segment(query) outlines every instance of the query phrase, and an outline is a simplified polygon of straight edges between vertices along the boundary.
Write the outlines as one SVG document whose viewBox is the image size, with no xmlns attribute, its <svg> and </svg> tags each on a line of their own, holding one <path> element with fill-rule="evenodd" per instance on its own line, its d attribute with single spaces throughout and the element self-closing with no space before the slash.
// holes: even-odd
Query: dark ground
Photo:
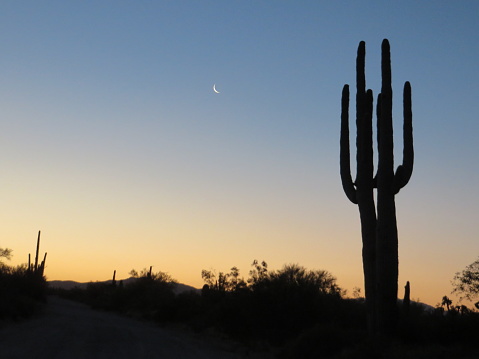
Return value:
<svg viewBox="0 0 479 359">
<path fill-rule="evenodd" d="M 5 359 L 78 359 L 82 358 L 95 359 L 169 358 L 182 359 L 193 358 L 197 359 L 234 358 L 261 358 L 265 355 L 248 353 L 245 349 L 223 341 L 206 339 L 186 332 L 161 328 L 152 324 L 106 312 L 92 310 L 88 306 L 51 296 L 43 312 L 34 318 L 15 323 L 2 323 L 0 330 L 0 358 Z"/>
</svg>

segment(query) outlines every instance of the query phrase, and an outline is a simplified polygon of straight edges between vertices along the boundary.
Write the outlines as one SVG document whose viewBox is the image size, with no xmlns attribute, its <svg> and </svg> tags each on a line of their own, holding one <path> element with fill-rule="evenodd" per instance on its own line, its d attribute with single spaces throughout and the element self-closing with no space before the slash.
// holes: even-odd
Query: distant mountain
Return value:
<svg viewBox="0 0 479 359">
<path fill-rule="evenodd" d="M 52 280 L 54 281 L 49 281 L 47 282 L 49 287 L 52 288 L 59 289 L 70 290 L 76 287 L 81 289 L 85 289 L 88 283 L 81 283 L 73 281 L 68 281 Z"/>
<path fill-rule="evenodd" d="M 56 288 L 61 289 L 70 290 L 74 288 L 85 289 L 87 288 L 88 284 L 93 283 L 105 283 L 107 284 L 112 282 L 112 280 L 93 282 L 83 282 L 67 281 L 53 280 L 48 282 L 48 286 L 51 288 Z M 175 294 L 178 294 L 191 291 L 196 292 L 200 291 L 200 290 L 191 286 L 180 283 L 176 283 L 174 290 Z M 123 285 L 127 285 L 137 280 L 138 278 L 131 277 L 126 279 L 120 280 L 116 280 L 118 284 L 121 280 L 123 283 Z"/>
</svg>

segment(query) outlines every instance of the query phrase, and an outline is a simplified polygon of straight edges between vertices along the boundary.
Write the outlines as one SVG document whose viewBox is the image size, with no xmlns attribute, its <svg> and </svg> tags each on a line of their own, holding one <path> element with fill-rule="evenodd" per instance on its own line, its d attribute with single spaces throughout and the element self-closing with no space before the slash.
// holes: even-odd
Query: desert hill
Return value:
<svg viewBox="0 0 479 359">
<path fill-rule="evenodd" d="M 69 290 L 75 288 L 85 289 L 91 283 L 105 283 L 107 284 L 112 282 L 112 280 L 92 282 L 79 282 L 67 280 L 66 281 L 58 280 L 47 281 L 50 288 L 55 288 Z M 176 283 L 174 291 L 176 295 L 184 292 L 195 291 L 199 291 L 199 289 L 193 287 L 185 284 L 180 283 Z M 137 280 L 139 278 L 131 277 L 126 279 L 120 280 L 116 280 L 118 284 L 121 280 L 123 283 L 123 285 L 127 285 Z"/>
</svg>

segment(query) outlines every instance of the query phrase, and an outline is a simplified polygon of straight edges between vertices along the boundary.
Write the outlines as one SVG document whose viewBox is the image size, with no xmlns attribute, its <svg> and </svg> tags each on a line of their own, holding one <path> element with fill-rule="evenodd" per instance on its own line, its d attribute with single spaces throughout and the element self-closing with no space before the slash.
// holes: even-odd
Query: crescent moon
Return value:
<svg viewBox="0 0 479 359">
<path fill-rule="evenodd" d="M 213 91 L 216 93 L 220 93 L 220 92 L 216 90 L 215 83 L 213 86 Z"/>
</svg>

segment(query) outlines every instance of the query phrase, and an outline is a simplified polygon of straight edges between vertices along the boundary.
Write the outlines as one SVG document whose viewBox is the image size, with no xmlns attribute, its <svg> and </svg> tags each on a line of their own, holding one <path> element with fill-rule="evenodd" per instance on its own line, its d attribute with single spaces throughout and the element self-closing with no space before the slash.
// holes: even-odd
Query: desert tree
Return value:
<svg viewBox="0 0 479 359">
<path fill-rule="evenodd" d="M 479 258 L 472 263 L 468 265 L 465 269 L 460 272 L 456 273 L 452 282 L 454 288 L 452 293 L 456 293 L 460 295 L 462 299 L 466 299 L 470 301 L 476 300 L 479 296 Z M 479 301 L 475 305 L 479 308 Z"/>
</svg>

